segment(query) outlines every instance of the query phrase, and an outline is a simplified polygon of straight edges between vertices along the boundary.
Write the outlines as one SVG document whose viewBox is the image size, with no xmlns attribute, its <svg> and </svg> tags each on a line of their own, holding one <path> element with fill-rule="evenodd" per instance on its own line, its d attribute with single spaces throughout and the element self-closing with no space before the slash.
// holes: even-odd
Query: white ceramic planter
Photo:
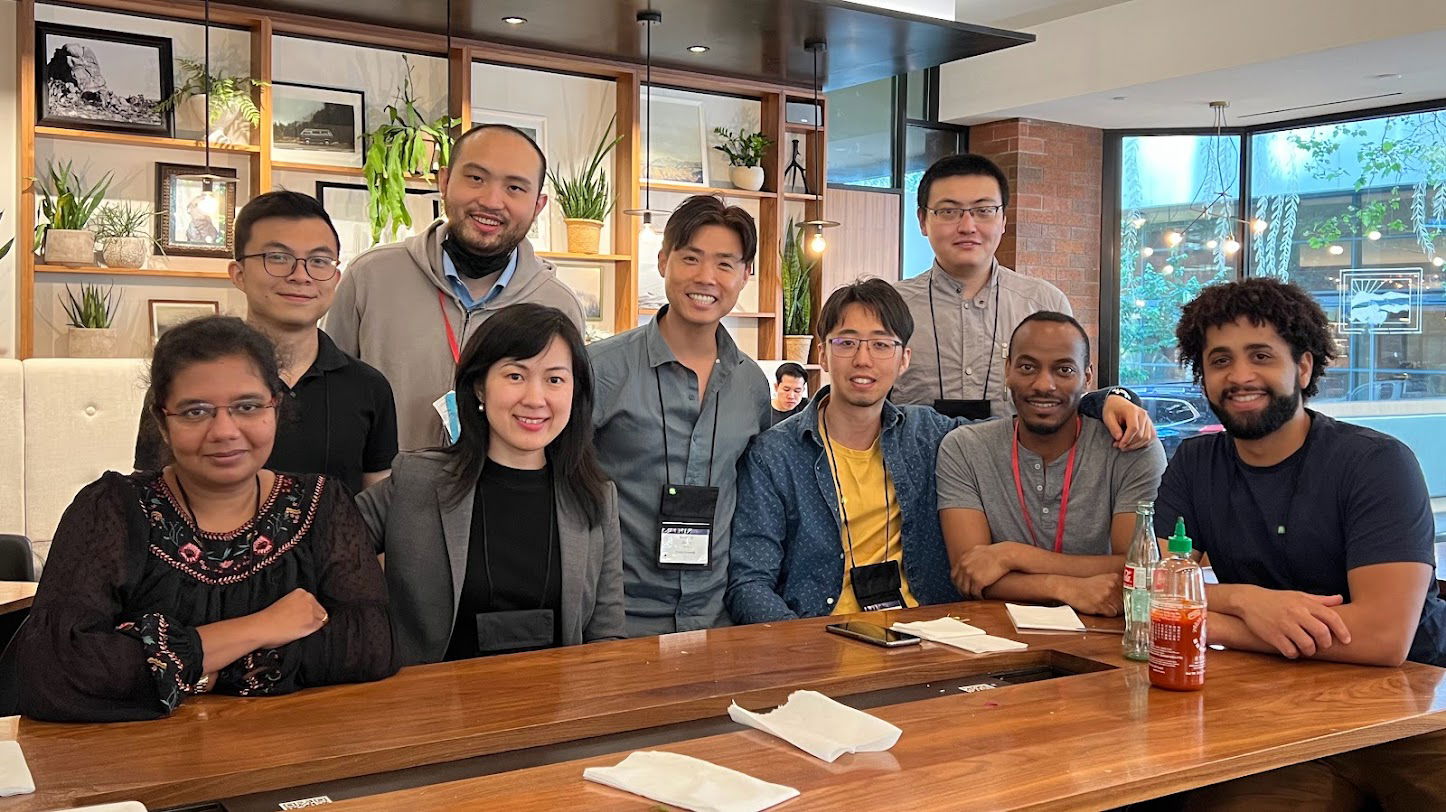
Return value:
<svg viewBox="0 0 1446 812">
<path fill-rule="evenodd" d="M 729 171 L 730 181 L 736 188 L 752 191 L 757 191 L 761 189 L 764 181 L 764 171 L 761 166 L 749 167 L 731 166 Z"/>
<path fill-rule="evenodd" d="M 93 232 L 85 230 L 55 229 L 46 229 L 44 241 L 44 260 L 46 264 L 89 266 L 95 264 L 95 238 Z"/>
<path fill-rule="evenodd" d="M 143 237 L 112 237 L 106 239 L 102 254 L 103 261 L 106 266 L 114 268 L 129 268 L 138 269 L 142 267 L 149 255 L 150 239 Z"/>
</svg>

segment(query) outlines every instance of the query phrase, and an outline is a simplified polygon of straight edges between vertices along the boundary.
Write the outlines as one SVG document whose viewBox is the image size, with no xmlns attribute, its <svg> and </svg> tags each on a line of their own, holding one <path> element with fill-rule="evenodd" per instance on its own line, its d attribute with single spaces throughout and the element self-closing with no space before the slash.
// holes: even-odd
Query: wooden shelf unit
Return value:
<svg viewBox="0 0 1446 812">
<path fill-rule="evenodd" d="M 212 23 L 250 29 L 252 78 L 271 82 L 273 37 L 283 35 L 345 42 L 365 47 L 382 47 L 447 58 L 452 95 L 447 101 L 450 114 L 470 126 L 472 64 L 484 55 L 488 63 L 574 74 L 611 81 L 615 84 L 618 131 L 623 137 L 613 152 L 613 175 L 617 180 L 609 253 L 594 255 L 549 251 L 539 255 L 559 262 L 595 262 L 612 264 L 614 329 L 621 331 L 638 322 L 637 222 L 622 211 L 639 208 L 642 200 L 642 65 L 454 37 L 449 51 L 444 35 L 291 13 L 258 10 L 236 5 L 222 5 L 212 9 Z M 782 300 L 777 247 L 786 224 L 786 204 L 804 202 L 809 217 L 822 216 L 822 197 L 779 191 L 786 155 L 784 146 L 786 133 L 806 134 L 810 142 L 810 181 L 815 183 L 814 167 L 823 167 L 811 126 L 786 124 L 783 111 L 788 100 L 812 102 L 812 90 L 684 71 L 654 69 L 670 87 L 756 99 L 761 103 L 761 131 L 772 141 L 764 159 L 765 191 L 651 182 L 651 190 L 759 200 L 759 247 L 755 263 L 759 287 L 758 312 L 736 313 L 729 317 L 758 319 L 758 358 L 775 360 L 782 355 Z M 195 140 L 36 126 L 35 0 L 16 0 L 18 177 L 36 176 L 36 139 L 55 139 L 192 151 L 204 149 L 204 143 Z M 97 274 L 141 280 L 160 277 L 226 280 L 224 271 L 47 266 L 17 245 L 17 338 L 19 358 L 34 355 L 37 318 L 35 283 L 38 274 Z M 249 186 L 253 193 L 273 189 L 275 172 L 296 172 L 324 176 L 362 178 L 363 169 L 271 160 L 272 88 L 263 84 L 252 95 L 262 115 L 252 145 L 211 145 L 219 154 L 248 156 Z M 62 5 L 135 15 L 139 31 L 156 15 L 200 25 L 204 10 L 200 0 L 65 0 Z M 34 229 L 37 191 L 32 184 L 22 184 L 16 220 L 16 234 L 29 235 Z"/>
</svg>

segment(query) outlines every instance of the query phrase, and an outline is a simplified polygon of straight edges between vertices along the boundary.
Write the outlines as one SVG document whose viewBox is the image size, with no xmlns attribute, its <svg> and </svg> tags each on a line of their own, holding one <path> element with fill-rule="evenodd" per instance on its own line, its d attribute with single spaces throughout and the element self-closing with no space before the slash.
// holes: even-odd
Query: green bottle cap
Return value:
<svg viewBox="0 0 1446 812">
<path fill-rule="evenodd" d="M 1183 517 L 1177 517 L 1174 533 L 1168 540 L 1168 551 L 1172 554 L 1187 556 L 1191 554 L 1193 547 L 1192 540 L 1185 533 L 1185 526 Z"/>
</svg>

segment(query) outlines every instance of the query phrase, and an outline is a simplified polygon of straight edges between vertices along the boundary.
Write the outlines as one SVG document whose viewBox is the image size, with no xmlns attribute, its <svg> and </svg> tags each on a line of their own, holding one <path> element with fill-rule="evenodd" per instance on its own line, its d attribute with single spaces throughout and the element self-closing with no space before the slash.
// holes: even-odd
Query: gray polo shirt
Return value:
<svg viewBox="0 0 1446 812">
<path fill-rule="evenodd" d="M 1111 555 L 1110 525 L 1114 514 L 1133 512 L 1140 501 L 1153 501 L 1167 462 L 1159 440 L 1140 450 L 1124 452 L 1114 448 L 1109 432 L 1101 421 L 1088 419 L 1082 421 L 1062 551 L 1068 554 Z M 960 508 L 984 511 L 989 524 L 992 543 L 1005 540 L 1032 543 L 1023 518 L 1012 472 L 1013 420 L 996 420 L 962 426 L 950 432 L 941 443 L 936 464 L 939 509 Z M 1020 478 L 1036 534 L 1036 546 L 1053 551 L 1068 451 L 1045 466 L 1038 455 L 1020 446 Z"/>
<path fill-rule="evenodd" d="M 927 273 L 894 283 L 914 318 L 915 330 L 909 345 L 911 354 L 910 367 L 899 377 L 889 399 L 898 404 L 932 405 L 937 398 L 992 400 L 994 416 L 1011 416 L 1015 412 L 1004 382 L 1008 340 L 1019 323 L 1034 312 L 1050 310 L 1072 315 L 1072 307 L 1063 294 L 1049 282 L 1018 273 L 996 262 L 988 283 L 971 299 L 964 297 L 963 286 L 936 264 Z M 930 291 L 933 295 L 931 313 Z"/>
<path fill-rule="evenodd" d="M 657 328 L 666 306 L 651 323 L 590 345 L 589 352 L 593 370 L 595 442 L 603 469 L 618 489 L 627 632 L 632 637 L 708 628 L 729 624 L 723 601 L 727 581 L 731 527 L 736 501 L 736 466 L 752 437 L 771 426 L 771 398 L 767 379 L 757 363 L 741 352 L 721 324 L 717 330 L 718 358 L 700 404 L 697 375 L 678 361 Z M 660 532 L 659 507 L 666 475 L 681 484 L 719 487 L 710 566 L 707 570 L 660 569 L 656 564 Z M 665 469 L 663 434 L 666 425 L 668 458 Z"/>
</svg>

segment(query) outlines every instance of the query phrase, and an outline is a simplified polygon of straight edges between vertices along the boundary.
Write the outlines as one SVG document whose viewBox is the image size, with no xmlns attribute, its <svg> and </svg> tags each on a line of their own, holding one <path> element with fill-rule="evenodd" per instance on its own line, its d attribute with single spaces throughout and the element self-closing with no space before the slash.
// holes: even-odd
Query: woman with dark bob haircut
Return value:
<svg viewBox="0 0 1446 812">
<path fill-rule="evenodd" d="M 31 614 L 17 639 L 19 704 L 25 716 L 53 721 L 114 721 L 146 719 L 168 715 L 189 696 L 208 691 L 245 695 L 282 694 L 310 686 L 381 679 L 395 671 L 384 580 L 351 497 L 337 482 L 321 475 L 296 475 L 266 470 L 285 390 L 271 341 L 235 317 L 208 317 L 178 325 L 161 336 L 152 355 L 148 400 L 174 462 L 161 470 L 121 474 L 109 471 L 78 494 L 60 520 Z"/>
<path fill-rule="evenodd" d="M 601 473 L 593 446 L 591 369 L 578 328 L 560 310 L 535 304 L 518 304 L 502 309 L 482 323 L 462 353 L 455 380 L 460 437 L 448 447 L 398 455 L 389 478 L 363 492 L 357 501 L 384 557 L 398 656 L 403 665 L 462 659 L 624 637 L 624 619 L 619 530 L 615 488 Z"/>
</svg>

